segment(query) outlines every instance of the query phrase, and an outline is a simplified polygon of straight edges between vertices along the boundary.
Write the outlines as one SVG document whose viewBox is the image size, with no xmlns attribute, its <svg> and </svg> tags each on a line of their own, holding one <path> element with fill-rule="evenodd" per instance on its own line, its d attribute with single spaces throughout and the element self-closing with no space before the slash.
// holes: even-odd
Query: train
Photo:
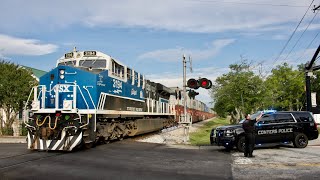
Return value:
<svg viewBox="0 0 320 180">
<path fill-rule="evenodd" d="M 160 83 L 153 82 L 145 78 L 145 76 L 110 56 L 102 52 L 93 50 L 87 51 L 78 51 L 76 49 L 65 54 L 57 60 L 56 67 L 41 77 L 38 86 L 33 87 L 25 106 L 24 122 L 28 131 L 27 140 L 28 149 L 35 150 L 44 150 L 49 151 L 53 150 L 70 151 L 78 147 L 90 148 L 99 142 L 108 142 L 155 131 L 165 128 L 177 125 L 181 117 L 182 111 L 181 101 L 174 96 L 174 90 L 165 86 Z M 188 111 L 191 115 L 194 122 L 206 119 L 215 115 L 200 101 L 192 100 L 189 101 Z"/>
</svg>

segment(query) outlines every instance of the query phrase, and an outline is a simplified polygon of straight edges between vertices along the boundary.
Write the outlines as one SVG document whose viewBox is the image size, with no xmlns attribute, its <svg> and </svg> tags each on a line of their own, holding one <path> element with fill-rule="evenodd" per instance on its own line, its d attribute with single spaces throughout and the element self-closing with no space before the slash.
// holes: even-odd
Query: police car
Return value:
<svg viewBox="0 0 320 180">
<path fill-rule="evenodd" d="M 308 144 L 308 140 L 317 139 L 319 134 L 317 129 L 317 125 L 314 120 L 312 115 L 310 112 L 302 111 L 264 111 L 262 116 L 260 120 L 255 124 L 256 141 L 256 145 L 260 145 L 268 143 L 285 143 L 292 142 L 295 148 L 305 148 Z M 216 145 L 223 146 L 228 149 L 235 147 L 240 151 L 243 152 L 245 139 L 244 135 L 244 131 L 241 123 L 245 120 L 241 120 L 239 124 L 236 125 L 222 126 L 212 129 L 210 136 L 210 141 L 212 145 Z M 250 116 L 252 119 L 256 118 L 261 112 L 260 111 Z"/>
</svg>

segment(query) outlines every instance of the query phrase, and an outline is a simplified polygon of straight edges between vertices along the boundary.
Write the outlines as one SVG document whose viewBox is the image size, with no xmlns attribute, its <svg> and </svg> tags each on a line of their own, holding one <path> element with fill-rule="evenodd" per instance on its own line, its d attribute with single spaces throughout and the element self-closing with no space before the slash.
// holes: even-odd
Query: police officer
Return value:
<svg viewBox="0 0 320 180">
<path fill-rule="evenodd" d="M 255 143 L 255 123 L 261 118 L 262 114 L 262 112 L 256 119 L 252 119 L 250 118 L 250 114 L 246 114 L 245 118 L 247 119 L 243 122 L 242 126 L 245 132 L 245 143 L 244 156 L 247 157 L 254 157 L 253 155 L 253 151 Z"/>
</svg>

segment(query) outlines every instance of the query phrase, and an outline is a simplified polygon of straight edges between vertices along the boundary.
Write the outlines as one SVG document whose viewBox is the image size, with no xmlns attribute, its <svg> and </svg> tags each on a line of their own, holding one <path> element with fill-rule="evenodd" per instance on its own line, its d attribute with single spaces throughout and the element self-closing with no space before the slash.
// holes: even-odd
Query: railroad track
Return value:
<svg viewBox="0 0 320 180">
<path fill-rule="evenodd" d="M 152 136 L 164 133 L 167 133 L 178 129 L 182 127 L 177 126 L 173 126 L 168 128 L 167 128 L 157 131 L 144 134 L 142 134 L 137 136 L 126 138 L 128 139 L 135 140 L 139 140 L 151 137 Z"/>
</svg>

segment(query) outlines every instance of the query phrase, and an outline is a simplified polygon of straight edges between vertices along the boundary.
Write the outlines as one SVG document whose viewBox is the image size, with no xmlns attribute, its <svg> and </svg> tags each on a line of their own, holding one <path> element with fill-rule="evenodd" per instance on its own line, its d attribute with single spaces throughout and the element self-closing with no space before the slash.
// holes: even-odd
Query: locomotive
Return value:
<svg viewBox="0 0 320 180">
<path fill-rule="evenodd" d="M 40 78 L 39 85 L 32 88 L 25 107 L 25 117 L 24 122 L 28 130 L 27 141 L 28 149 L 39 150 L 54 150 L 71 151 L 77 147 L 84 147 L 89 148 L 99 141 L 106 141 L 121 140 L 125 137 L 130 136 L 134 136 L 170 127 L 177 124 L 177 120 L 175 105 L 169 101 L 172 90 L 164 85 L 147 80 L 143 75 L 112 57 L 99 51 L 78 51 L 75 49 L 57 60 L 57 66 Z"/>
</svg>

